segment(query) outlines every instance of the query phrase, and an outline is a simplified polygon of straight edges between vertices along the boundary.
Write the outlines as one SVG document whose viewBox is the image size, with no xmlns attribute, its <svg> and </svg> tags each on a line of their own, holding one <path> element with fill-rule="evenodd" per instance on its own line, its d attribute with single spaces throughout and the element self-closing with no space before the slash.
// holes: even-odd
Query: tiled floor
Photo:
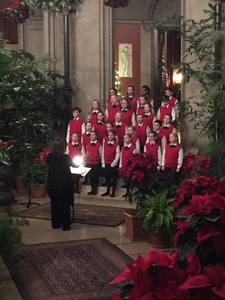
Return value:
<svg viewBox="0 0 225 300">
<path fill-rule="evenodd" d="M 86 239 L 91 239 L 104 237 L 117 246 L 134 259 L 140 254 L 144 255 L 150 247 L 150 245 L 147 241 L 135 242 L 131 242 L 126 238 L 124 233 L 125 231 L 124 225 L 116 227 L 105 227 L 88 225 L 78 224 L 72 224 L 72 229 L 65 232 L 59 229 L 53 230 L 50 225 L 50 222 L 45 220 L 29 219 L 29 225 L 22 228 L 23 238 L 23 243 L 27 244 L 52 242 L 57 241 L 64 241 Z M 2 259 L 0 259 L 0 300 L 21 300 L 21 297 Z M 44 202 L 47 200 L 44 199 L 40 202 Z M 98 204 L 93 202 L 92 202 L 92 204 Z M 23 200 L 22 198 L 19 200 Z"/>
</svg>

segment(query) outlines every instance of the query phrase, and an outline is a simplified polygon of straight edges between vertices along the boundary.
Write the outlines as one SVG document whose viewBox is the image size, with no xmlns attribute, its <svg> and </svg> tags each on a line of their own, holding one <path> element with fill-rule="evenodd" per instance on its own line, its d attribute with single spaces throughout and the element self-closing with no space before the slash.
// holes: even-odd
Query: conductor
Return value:
<svg viewBox="0 0 225 300">
<path fill-rule="evenodd" d="M 70 210 L 70 206 L 73 201 L 74 194 L 73 193 L 73 181 L 70 169 L 72 162 L 70 158 L 65 152 L 65 142 L 61 139 L 57 138 L 52 142 L 51 149 L 51 153 L 47 156 L 48 172 L 47 188 L 51 203 L 51 224 L 52 228 L 56 229 L 61 228 L 65 231 L 66 230 L 70 230 L 71 226 Z"/>
</svg>

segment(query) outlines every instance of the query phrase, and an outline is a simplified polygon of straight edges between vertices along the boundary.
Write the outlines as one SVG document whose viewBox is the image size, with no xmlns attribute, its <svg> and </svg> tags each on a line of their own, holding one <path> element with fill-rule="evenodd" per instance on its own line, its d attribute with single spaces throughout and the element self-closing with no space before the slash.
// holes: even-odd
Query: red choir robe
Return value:
<svg viewBox="0 0 225 300">
<path fill-rule="evenodd" d="M 124 135 L 126 131 L 126 126 L 125 122 L 116 123 L 116 121 L 113 125 L 114 131 L 118 139 L 118 143 L 121 147 L 123 145 L 124 141 Z"/>
<path fill-rule="evenodd" d="M 95 165 L 100 164 L 101 160 L 100 150 L 101 146 L 100 142 L 99 141 L 95 141 L 95 142 L 90 141 L 86 146 L 86 163 L 89 165 Z"/>
<path fill-rule="evenodd" d="M 97 123 L 93 125 L 94 131 L 96 132 L 97 136 L 99 142 L 102 143 L 104 138 L 106 134 L 106 124 L 103 122 L 97 122 Z"/>
<path fill-rule="evenodd" d="M 79 117 L 80 118 L 75 118 L 69 121 L 67 133 L 67 142 L 71 141 L 71 137 L 73 133 L 78 133 L 80 140 L 83 132 L 81 131 L 83 131 L 84 123 L 83 119 Z"/>
</svg>

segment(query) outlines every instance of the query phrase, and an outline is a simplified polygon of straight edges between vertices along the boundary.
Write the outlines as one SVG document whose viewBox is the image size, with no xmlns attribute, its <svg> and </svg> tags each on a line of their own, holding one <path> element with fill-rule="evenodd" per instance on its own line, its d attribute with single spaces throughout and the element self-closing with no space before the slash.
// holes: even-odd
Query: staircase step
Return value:
<svg viewBox="0 0 225 300">
<path fill-rule="evenodd" d="M 126 193 L 126 189 L 125 188 L 121 188 L 119 187 L 117 188 L 116 189 L 116 193 L 115 191 L 116 197 L 113 199 L 118 200 L 123 200 L 124 202 L 124 198 L 122 196 Z M 87 193 L 90 192 L 91 188 L 89 185 L 81 185 L 80 188 L 80 195 L 83 196 L 87 196 Z M 98 192 L 97 196 L 100 197 L 102 196 L 100 195 L 106 192 L 106 187 L 101 186 L 99 187 L 98 188 Z M 109 198 L 111 197 L 107 197 L 107 199 Z"/>
<path fill-rule="evenodd" d="M 116 198 L 104 197 L 95 196 L 91 195 L 83 196 L 80 194 L 75 194 L 75 203 L 85 204 L 92 205 L 100 206 L 115 207 L 129 209 L 135 209 L 135 203 L 130 204 L 128 201 L 124 200 L 119 200 L 118 202 L 118 198 L 116 201 Z"/>
</svg>

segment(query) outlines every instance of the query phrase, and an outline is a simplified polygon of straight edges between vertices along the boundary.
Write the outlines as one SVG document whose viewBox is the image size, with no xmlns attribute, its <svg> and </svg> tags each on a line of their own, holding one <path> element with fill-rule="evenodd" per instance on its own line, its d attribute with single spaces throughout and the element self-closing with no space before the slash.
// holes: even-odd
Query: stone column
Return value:
<svg viewBox="0 0 225 300">
<path fill-rule="evenodd" d="M 82 109 L 84 117 L 89 110 L 92 99 L 99 99 L 103 105 L 108 88 L 111 84 L 111 77 L 112 71 L 111 60 L 112 52 L 111 41 L 112 37 L 111 20 L 111 9 L 104 6 L 103 0 L 93 0 L 91 1 L 84 1 L 79 7 L 77 11 L 73 16 L 71 20 L 71 83 L 75 91 L 74 104 L 79 105 Z"/>
<path fill-rule="evenodd" d="M 52 61 L 52 67 L 54 71 L 59 73 L 63 75 L 64 73 L 64 63 L 63 58 L 64 54 L 63 41 L 63 18 L 62 14 L 54 13 L 44 12 L 43 17 L 43 48 L 44 54 L 49 56 Z"/>
<path fill-rule="evenodd" d="M 207 142 L 206 138 L 201 137 L 199 130 L 195 130 L 195 121 L 190 121 L 190 117 L 188 117 L 182 121 L 181 130 L 181 135 L 182 143 L 186 150 L 191 150 L 203 146 Z M 193 19 L 197 21 L 205 17 L 203 10 L 208 8 L 208 0 L 191 0 L 185 1 L 187 0 L 182 0 L 182 13 L 185 19 L 186 20 Z M 201 87 L 200 83 L 195 80 L 191 79 L 190 83 L 185 83 L 182 90 L 182 99 L 189 100 L 194 108 L 194 103 L 200 100 L 200 93 Z M 183 44 L 183 57 L 185 54 L 185 44 Z"/>
</svg>

